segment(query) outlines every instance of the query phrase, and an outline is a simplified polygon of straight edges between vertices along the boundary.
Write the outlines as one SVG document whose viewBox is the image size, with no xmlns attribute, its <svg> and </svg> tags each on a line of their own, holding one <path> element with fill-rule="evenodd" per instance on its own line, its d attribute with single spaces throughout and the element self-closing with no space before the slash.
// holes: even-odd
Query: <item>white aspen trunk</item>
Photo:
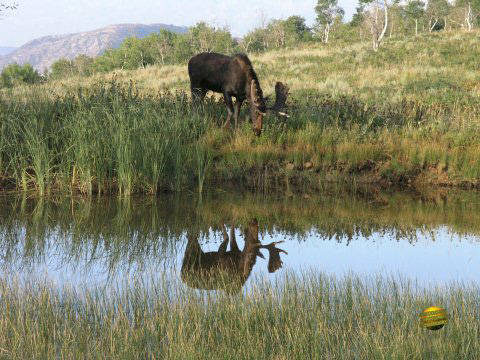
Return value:
<svg viewBox="0 0 480 360">
<path fill-rule="evenodd" d="M 330 28 L 330 24 L 328 23 L 327 23 L 324 30 L 324 43 L 328 43 L 329 37 Z"/>
<path fill-rule="evenodd" d="M 379 37 L 378 38 L 376 47 L 375 51 L 379 49 L 378 48 L 380 44 L 382 41 L 387 29 L 388 23 L 388 15 L 387 0 L 384 0 L 384 13 L 385 17 L 384 20 L 384 26 L 382 31 Z"/>
<path fill-rule="evenodd" d="M 415 19 L 415 36 L 418 36 L 418 19 Z"/>
<path fill-rule="evenodd" d="M 470 31 L 472 30 L 472 13 L 471 4 L 469 1 L 468 6 L 466 13 L 466 16 L 465 21 L 466 19 L 467 30 Z"/>
<path fill-rule="evenodd" d="M 436 18 L 435 21 L 431 27 L 430 26 L 429 32 L 431 33 L 433 30 L 438 21 Z"/>
<path fill-rule="evenodd" d="M 376 51 L 377 51 L 378 45 L 378 41 L 377 43 L 378 37 L 377 31 L 378 25 L 378 6 L 376 3 L 375 8 L 375 17 L 373 23 L 372 21 L 372 26 L 371 30 L 372 34 L 373 50 Z"/>
<path fill-rule="evenodd" d="M 445 15 L 444 20 L 444 31 L 447 31 L 447 18 Z"/>
</svg>

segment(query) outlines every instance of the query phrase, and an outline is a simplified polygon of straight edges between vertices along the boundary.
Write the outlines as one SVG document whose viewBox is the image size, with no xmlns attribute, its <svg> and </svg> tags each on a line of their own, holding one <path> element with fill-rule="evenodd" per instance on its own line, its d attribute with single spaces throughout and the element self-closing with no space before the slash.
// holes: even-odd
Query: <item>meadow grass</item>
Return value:
<svg viewBox="0 0 480 360">
<path fill-rule="evenodd" d="M 389 39 L 377 54 L 362 43 L 321 46 L 316 44 L 263 54 L 252 58 L 266 95 L 271 94 L 276 81 L 281 80 L 290 85 L 289 120 L 266 116 L 262 137 L 256 138 L 247 122 L 234 132 L 219 127 L 227 115 L 222 101 L 217 95 L 207 99 L 201 108 L 192 108 L 188 93 L 188 77 L 184 64 L 112 73 L 52 82 L 40 86 L 22 87 L 0 92 L 0 188 L 21 191 L 34 190 L 41 195 L 55 191 L 91 194 L 116 193 L 122 196 L 138 193 L 157 194 L 166 191 L 192 191 L 202 193 L 204 188 L 233 183 L 262 191 L 283 190 L 300 186 L 315 188 L 322 181 L 339 181 L 405 185 L 426 184 L 464 186 L 478 186 L 480 175 L 480 142 L 476 135 L 480 128 L 480 78 L 476 59 L 480 52 L 477 32 L 461 34 L 447 32 L 441 35 L 423 35 L 413 39 Z"/>
<path fill-rule="evenodd" d="M 253 286 L 242 294 L 230 296 L 223 293 L 209 294 L 196 292 L 163 277 L 155 277 L 147 281 L 135 280 L 116 287 L 88 290 L 57 287 L 47 281 L 19 282 L 4 278 L 0 278 L 0 357 L 13 359 L 36 358 L 135 358 L 158 359 L 428 359 L 475 359 L 479 352 L 479 290 L 477 285 L 459 284 L 428 288 L 418 288 L 413 281 L 386 276 L 363 278 L 353 275 L 334 277 L 313 271 L 299 275 L 287 273 L 275 283 L 258 279 Z M 420 327 L 419 316 L 422 310 L 432 305 L 444 306 L 449 314 L 449 322 L 443 329 L 433 332 Z"/>
</svg>

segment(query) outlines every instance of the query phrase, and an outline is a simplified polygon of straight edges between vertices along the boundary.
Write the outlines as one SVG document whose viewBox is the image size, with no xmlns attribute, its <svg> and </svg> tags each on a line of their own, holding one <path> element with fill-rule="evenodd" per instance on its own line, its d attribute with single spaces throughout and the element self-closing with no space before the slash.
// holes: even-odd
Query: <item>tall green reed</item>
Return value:
<svg viewBox="0 0 480 360">
<path fill-rule="evenodd" d="M 428 104 L 413 100 L 370 104 L 354 96 L 333 96 L 312 91 L 302 91 L 292 94 L 289 120 L 266 116 L 264 130 L 260 138 L 255 138 L 247 123 L 231 137 L 218 129 L 225 112 L 224 104 L 208 98 L 200 108 L 194 108 L 184 92 L 166 93 L 155 95 L 141 95 L 134 85 L 121 86 L 114 82 L 100 83 L 62 95 L 45 94 L 34 88 L 28 93 L 28 97 L 10 94 L 0 100 L 0 166 L 1 176 L 21 191 L 36 190 L 40 195 L 50 191 L 91 194 L 118 193 L 121 197 L 137 193 L 159 194 L 164 191 L 178 192 L 196 187 L 201 194 L 206 184 L 236 180 L 267 191 L 283 181 L 284 162 L 293 162 L 296 169 L 302 169 L 305 162 L 311 162 L 317 172 L 305 173 L 303 181 L 319 172 L 353 177 L 366 171 L 377 171 L 381 180 L 400 182 L 433 168 L 442 170 L 452 179 L 475 181 L 480 173 L 480 165 L 476 160 L 479 144 L 471 135 L 480 128 L 478 107 L 472 105 L 467 108 L 449 107 L 444 104 Z M 292 182 L 298 175 L 298 171 L 292 171 Z M 469 123 L 462 121 L 468 112 Z"/>
</svg>

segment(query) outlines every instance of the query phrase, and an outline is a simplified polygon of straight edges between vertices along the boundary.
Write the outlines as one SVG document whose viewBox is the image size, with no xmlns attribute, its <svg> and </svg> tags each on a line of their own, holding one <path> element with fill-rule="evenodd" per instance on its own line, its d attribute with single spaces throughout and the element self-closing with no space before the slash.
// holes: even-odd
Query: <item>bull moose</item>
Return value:
<svg viewBox="0 0 480 360">
<path fill-rule="evenodd" d="M 271 110 L 277 113 L 277 115 L 288 116 L 283 111 L 288 93 L 288 87 L 280 82 L 276 83 L 276 100 L 274 106 L 270 107 L 266 107 L 266 102 L 256 73 L 249 58 L 244 54 L 238 54 L 230 57 L 222 54 L 206 52 L 198 54 L 190 59 L 188 65 L 188 71 L 190 80 L 192 99 L 196 102 L 202 101 L 208 90 L 223 94 L 228 114 L 224 126 L 229 128 L 232 114 L 235 122 L 235 127 L 237 127 L 239 114 L 243 102 L 248 99 L 250 103 L 250 112 L 254 132 L 257 136 L 261 134 L 263 118 L 266 114 L 266 110 Z M 234 106 L 232 97 L 237 98 Z"/>
<path fill-rule="evenodd" d="M 198 241 L 198 236 L 189 234 L 181 271 L 181 278 L 189 287 L 208 290 L 219 289 L 224 290 L 229 293 L 235 293 L 239 291 L 248 278 L 256 262 L 257 257 L 265 258 L 259 249 L 267 249 L 269 252 L 269 257 L 268 268 L 269 272 L 274 272 L 282 266 L 282 262 L 280 256 L 281 251 L 287 255 L 287 252 L 275 247 L 280 242 L 273 242 L 267 245 L 262 245 L 258 238 L 258 223 L 255 218 L 249 223 L 245 233 L 245 245 L 241 252 L 235 238 L 234 228 L 232 225 L 229 238 L 224 225 L 222 229 L 223 233 L 223 241 L 216 252 L 203 252 Z M 227 246 L 230 241 L 230 251 L 227 251 Z"/>
</svg>

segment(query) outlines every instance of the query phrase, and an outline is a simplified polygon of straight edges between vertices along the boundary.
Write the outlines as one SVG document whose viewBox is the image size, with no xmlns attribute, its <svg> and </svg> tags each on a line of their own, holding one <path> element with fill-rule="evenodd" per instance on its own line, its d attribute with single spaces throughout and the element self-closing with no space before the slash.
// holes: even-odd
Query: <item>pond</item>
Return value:
<svg viewBox="0 0 480 360">
<path fill-rule="evenodd" d="M 211 192 L 201 199 L 192 195 L 179 196 L 115 198 L 54 198 L 42 199 L 8 196 L 0 197 L 0 267 L 4 277 L 21 281 L 46 279 L 59 286 L 94 288 L 115 285 L 136 278 L 164 275 L 194 288 L 219 289 L 213 269 L 217 265 L 234 276 L 235 287 L 246 289 L 258 278 L 273 282 L 288 272 L 301 273 L 316 271 L 339 276 L 352 273 L 362 276 L 391 275 L 410 279 L 425 287 L 455 282 L 478 282 L 480 278 L 480 195 L 474 192 L 451 191 L 389 192 L 367 189 L 325 189 L 322 193 L 305 195 L 258 195 L 242 192 Z"/>
</svg>

